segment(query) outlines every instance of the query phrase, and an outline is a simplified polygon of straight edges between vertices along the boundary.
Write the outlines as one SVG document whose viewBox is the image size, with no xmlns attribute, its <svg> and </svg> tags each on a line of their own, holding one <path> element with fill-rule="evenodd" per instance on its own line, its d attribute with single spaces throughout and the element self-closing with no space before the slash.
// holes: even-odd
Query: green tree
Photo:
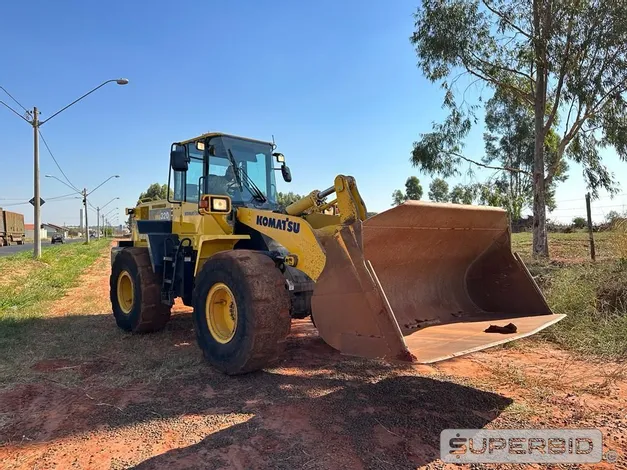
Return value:
<svg viewBox="0 0 627 470">
<path fill-rule="evenodd" d="M 138 203 L 157 200 L 167 199 L 168 193 L 168 185 L 166 184 L 153 183 L 148 187 L 146 191 L 141 193 L 138 200 Z M 170 189 L 170 197 L 174 196 Z"/>
<path fill-rule="evenodd" d="M 398 189 L 392 193 L 392 197 L 393 201 L 392 206 L 397 206 L 408 200 L 420 200 L 423 194 L 423 189 L 418 178 L 415 176 L 410 176 L 405 183 L 405 192 Z"/>
<path fill-rule="evenodd" d="M 533 110 L 534 157 L 532 166 L 533 198 L 533 235 L 532 252 L 535 257 L 548 257 L 546 221 L 546 190 L 554 182 L 564 158 L 568 157 L 582 165 L 585 181 L 595 196 L 600 188 L 615 192 L 616 182 L 603 163 L 598 148 L 613 146 L 622 160 L 627 159 L 627 103 L 624 98 L 627 87 L 627 11 L 622 3 L 597 0 L 422 0 L 422 5 L 415 17 L 416 28 L 411 40 L 416 49 L 419 66 L 430 81 L 440 83 L 444 89 L 444 104 L 450 115 L 414 144 L 411 160 L 424 171 L 449 176 L 455 174 L 461 162 L 479 163 L 462 154 L 463 142 L 476 119 L 478 106 L 458 83 L 467 79 L 468 86 L 478 82 L 491 90 L 506 90 Z M 545 143 L 558 118 L 562 114 L 555 158 L 548 166 L 545 160 Z"/>
<path fill-rule="evenodd" d="M 606 223 L 613 224 L 616 219 L 619 219 L 623 217 L 620 213 L 614 210 L 608 212 L 605 218 Z"/>
<path fill-rule="evenodd" d="M 450 197 L 449 196 L 449 186 L 447 182 L 443 179 L 439 178 L 434 178 L 429 187 L 429 191 L 428 195 L 430 200 L 436 202 L 448 202 Z"/>
<path fill-rule="evenodd" d="M 498 89 L 486 105 L 485 125 L 487 131 L 484 136 L 486 154 L 482 161 L 486 166 L 495 164 L 511 170 L 501 172 L 492 182 L 499 189 L 502 208 L 506 209 L 513 220 L 520 219 L 525 208 L 533 208 L 533 171 L 535 143 L 533 110 L 512 93 L 504 89 Z M 546 204 L 549 210 L 554 210 L 556 184 L 567 179 L 568 163 L 563 159 L 559 164 L 552 182 L 546 188 Z M 555 164 L 559 139 L 555 130 L 551 129 L 547 134 L 544 147 L 546 171 Z"/>
<path fill-rule="evenodd" d="M 469 205 L 472 204 L 475 197 L 476 190 L 474 186 L 470 185 L 466 186 L 461 184 L 457 184 L 451 191 L 449 196 L 450 202 L 457 204 L 465 204 Z"/>
<path fill-rule="evenodd" d="M 286 193 L 278 192 L 277 195 L 277 203 L 282 206 L 285 207 L 289 206 L 289 205 L 298 200 L 303 198 L 304 196 L 299 195 L 294 193 L 290 191 L 290 192 Z"/>
<path fill-rule="evenodd" d="M 405 186 L 406 190 L 405 191 L 405 196 L 406 200 L 421 200 L 423 193 L 423 189 L 418 178 L 415 176 L 410 176 L 406 181 Z"/>
<path fill-rule="evenodd" d="M 578 229 L 582 229 L 586 227 L 587 226 L 587 222 L 585 218 L 583 217 L 574 217 L 572 223 L 573 227 Z"/>
<path fill-rule="evenodd" d="M 392 206 L 397 206 L 401 204 L 406 201 L 406 197 L 404 193 L 400 190 L 398 189 L 393 192 L 392 196 L 393 200 Z"/>
</svg>

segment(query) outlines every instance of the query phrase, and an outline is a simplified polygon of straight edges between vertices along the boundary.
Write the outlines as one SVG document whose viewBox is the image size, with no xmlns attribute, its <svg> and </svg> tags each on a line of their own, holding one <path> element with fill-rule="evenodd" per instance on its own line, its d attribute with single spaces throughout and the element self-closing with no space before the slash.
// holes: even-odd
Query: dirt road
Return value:
<svg viewBox="0 0 627 470">
<path fill-rule="evenodd" d="M 598 468 L 627 468 L 627 415 L 627 385 L 625 365 L 584 360 L 548 345 L 527 341 L 431 366 L 399 367 L 377 362 L 342 357 L 325 344 L 308 321 L 294 321 L 287 352 L 276 368 L 235 378 L 220 375 L 204 363 L 194 340 L 189 310 L 178 305 L 166 332 L 138 337 L 120 332 L 115 326 L 108 301 L 108 259 L 105 254 L 83 277 L 81 285 L 53 306 L 45 320 L 35 322 L 22 350 L 16 350 L 22 365 L 12 373 L 13 380 L 0 391 L 0 461 L 3 469 L 239 468 L 334 469 L 443 467 L 438 459 L 440 430 L 447 428 L 568 427 L 601 427 L 607 449 L 619 452 L 617 464 L 601 463 Z"/>
</svg>

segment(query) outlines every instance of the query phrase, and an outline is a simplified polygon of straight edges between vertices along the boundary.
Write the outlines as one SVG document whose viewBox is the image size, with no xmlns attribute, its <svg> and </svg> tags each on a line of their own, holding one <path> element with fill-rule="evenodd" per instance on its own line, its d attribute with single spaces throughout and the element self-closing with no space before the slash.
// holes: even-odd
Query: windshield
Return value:
<svg viewBox="0 0 627 470">
<path fill-rule="evenodd" d="M 264 198 L 271 204 L 276 204 L 276 183 L 273 168 L 272 145 L 224 136 L 210 138 L 208 144 L 209 152 L 207 177 L 206 182 L 208 194 L 228 194 L 234 204 L 247 204 L 251 202 L 264 203 Z M 231 155 L 237 166 L 237 171 L 233 171 Z M 255 185 L 264 197 L 256 195 Z M 253 184 L 247 182 L 248 178 Z"/>
</svg>

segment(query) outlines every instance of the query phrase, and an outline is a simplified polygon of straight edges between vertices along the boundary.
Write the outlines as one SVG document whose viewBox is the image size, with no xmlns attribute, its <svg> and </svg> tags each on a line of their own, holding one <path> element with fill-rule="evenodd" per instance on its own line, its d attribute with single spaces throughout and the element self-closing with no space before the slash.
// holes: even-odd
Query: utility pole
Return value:
<svg viewBox="0 0 627 470">
<path fill-rule="evenodd" d="M 39 155 L 39 126 L 38 111 L 37 107 L 33 107 L 33 113 L 32 124 L 34 135 L 34 196 L 33 200 L 34 212 L 34 258 L 37 259 L 41 257 L 41 222 L 40 189 Z"/>
<path fill-rule="evenodd" d="M 89 229 L 88 218 L 87 197 L 87 192 L 86 188 L 84 188 L 83 193 L 83 200 L 85 215 L 85 231 L 86 243 L 89 244 Z"/>
<path fill-rule="evenodd" d="M 98 207 L 96 208 L 97 216 L 97 239 L 100 239 L 100 207 Z"/>
<path fill-rule="evenodd" d="M 26 117 L 4 102 L 0 100 L 0 104 L 6 107 L 23 120 L 33 127 L 34 135 L 34 198 L 33 202 L 34 210 L 34 246 L 33 255 L 36 260 L 41 257 L 41 214 L 40 193 L 39 170 L 39 128 L 48 121 L 95 91 L 109 83 L 115 82 L 119 85 L 125 85 L 129 83 L 128 79 L 120 78 L 106 81 L 80 97 L 42 121 L 39 120 L 37 107 L 34 107 L 32 112 L 26 109 L 2 87 L 0 87 L 6 93 L 26 112 Z M 77 190 L 73 186 L 72 189 Z"/>
<path fill-rule="evenodd" d="M 102 218 L 102 223 L 104 235 L 105 238 L 107 238 L 106 229 L 105 221 L 105 217 L 103 213 Z"/>
</svg>

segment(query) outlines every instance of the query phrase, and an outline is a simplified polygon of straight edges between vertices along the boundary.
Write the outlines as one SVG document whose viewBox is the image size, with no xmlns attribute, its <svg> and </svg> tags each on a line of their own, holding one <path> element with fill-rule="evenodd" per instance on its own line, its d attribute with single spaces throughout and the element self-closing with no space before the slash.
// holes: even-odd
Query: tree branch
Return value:
<svg viewBox="0 0 627 470">
<path fill-rule="evenodd" d="M 614 93 L 622 93 L 627 90 L 627 83 L 619 82 L 606 93 L 601 99 L 597 101 L 597 103 L 593 105 L 592 110 L 584 116 L 584 120 L 585 119 L 600 111 L 604 107 L 600 105 L 604 100 Z M 619 89 L 624 88 L 621 90 Z"/>
<path fill-rule="evenodd" d="M 468 65 L 464 59 L 460 57 L 462 63 L 468 72 L 470 74 L 485 81 L 493 84 L 497 86 L 506 88 L 510 90 L 518 97 L 524 101 L 531 104 L 533 103 L 533 96 L 530 94 L 522 92 L 521 90 L 507 83 L 499 81 L 494 78 L 490 77 L 486 72 L 481 69 L 477 67 L 478 72 L 474 70 Z"/>
<path fill-rule="evenodd" d="M 490 5 L 486 0 L 483 0 L 483 3 L 486 7 L 489 10 L 500 18 L 504 21 L 514 29 L 525 36 L 529 39 L 532 40 L 532 35 L 521 28 L 517 25 L 503 13 Z"/>
<path fill-rule="evenodd" d="M 562 89 L 563 88 L 567 65 L 569 60 L 570 50 L 572 43 L 573 15 L 572 13 L 569 20 L 565 51 L 560 69 L 560 74 L 556 90 L 556 95 L 552 109 L 544 129 L 545 134 L 550 130 L 554 123 L 559 108 Z"/>
<path fill-rule="evenodd" d="M 478 162 L 462 155 L 458 153 L 450 151 L 444 151 L 444 152 L 456 157 L 460 158 L 468 162 L 484 168 L 497 170 L 502 171 L 506 171 L 514 173 L 523 173 L 531 176 L 532 173 L 522 169 L 505 166 L 503 167 L 493 166 Z"/>
<path fill-rule="evenodd" d="M 477 60 L 485 65 L 489 67 L 493 67 L 515 74 L 517 74 L 525 78 L 528 78 L 533 81 L 533 77 L 521 71 L 509 68 L 502 65 L 496 64 L 485 60 L 479 57 L 475 54 L 471 52 L 471 55 Z"/>
<path fill-rule="evenodd" d="M 545 184 L 547 185 L 551 184 L 558 168 L 562 160 L 564 152 L 566 147 L 574 137 L 585 121 L 587 112 L 587 110 L 583 117 L 581 114 L 583 110 L 583 103 L 579 102 L 577 114 L 577 117 L 570 129 L 567 127 L 558 147 L 556 158 L 548 170 L 545 179 Z M 570 117 L 570 111 L 569 113 L 569 119 Z"/>
</svg>

